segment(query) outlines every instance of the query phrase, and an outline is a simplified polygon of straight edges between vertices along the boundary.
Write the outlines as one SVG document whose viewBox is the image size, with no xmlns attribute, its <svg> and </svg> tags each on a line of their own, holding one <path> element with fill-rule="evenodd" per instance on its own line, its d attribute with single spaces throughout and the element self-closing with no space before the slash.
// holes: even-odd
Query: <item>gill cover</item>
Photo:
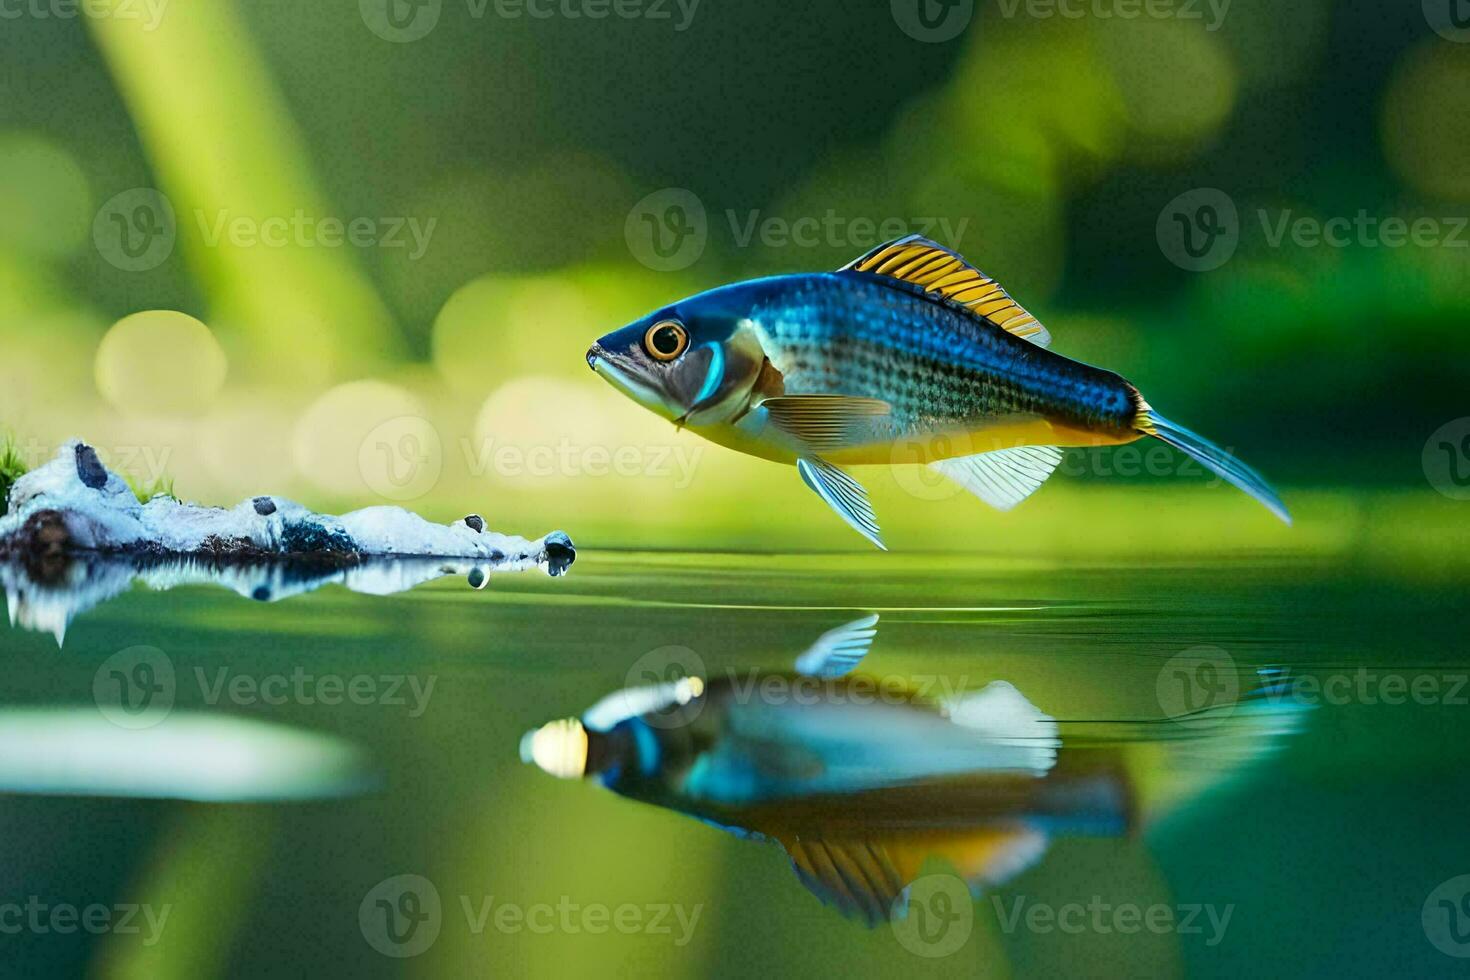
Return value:
<svg viewBox="0 0 1470 980">
<path fill-rule="evenodd" d="M 698 341 L 683 356 L 671 375 L 677 402 L 684 408 L 678 424 L 701 425 L 729 421 L 747 410 L 766 359 L 765 353 L 749 323 L 740 322 L 724 338 Z"/>
</svg>

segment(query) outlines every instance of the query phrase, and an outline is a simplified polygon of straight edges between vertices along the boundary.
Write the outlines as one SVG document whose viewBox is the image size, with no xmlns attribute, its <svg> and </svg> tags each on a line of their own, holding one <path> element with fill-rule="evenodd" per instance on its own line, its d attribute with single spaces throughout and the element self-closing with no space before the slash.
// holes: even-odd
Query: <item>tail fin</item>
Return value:
<svg viewBox="0 0 1470 980">
<path fill-rule="evenodd" d="M 1259 474 L 1229 453 L 1203 437 L 1166 419 L 1149 409 L 1144 414 L 1139 427 L 1141 431 L 1158 438 L 1189 456 L 1219 476 L 1256 499 L 1289 526 L 1292 520 L 1283 502 Z"/>
</svg>

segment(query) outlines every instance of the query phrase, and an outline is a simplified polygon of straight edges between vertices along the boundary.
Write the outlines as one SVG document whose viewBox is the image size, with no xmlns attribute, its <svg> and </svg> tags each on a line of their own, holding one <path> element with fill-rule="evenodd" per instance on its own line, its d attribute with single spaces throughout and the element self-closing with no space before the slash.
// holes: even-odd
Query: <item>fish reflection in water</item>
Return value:
<svg viewBox="0 0 1470 980">
<path fill-rule="evenodd" d="M 1275 697 L 1269 681 L 1242 703 L 1219 705 L 1176 721 L 1059 723 L 1005 680 L 948 700 L 937 700 L 853 673 L 876 635 L 876 615 L 828 632 L 795 661 L 796 672 L 708 680 L 697 676 L 615 692 L 577 718 L 551 722 L 523 736 L 520 756 L 556 777 L 593 779 L 620 795 L 683 813 L 744 838 L 776 842 L 786 851 L 802 884 L 821 900 L 870 924 L 906 914 L 908 889 L 931 857 L 949 862 L 976 895 L 1011 879 L 1041 859 L 1056 836 L 1123 836 L 1265 757 L 1302 724 L 1301 706 Z"/>
</svg>

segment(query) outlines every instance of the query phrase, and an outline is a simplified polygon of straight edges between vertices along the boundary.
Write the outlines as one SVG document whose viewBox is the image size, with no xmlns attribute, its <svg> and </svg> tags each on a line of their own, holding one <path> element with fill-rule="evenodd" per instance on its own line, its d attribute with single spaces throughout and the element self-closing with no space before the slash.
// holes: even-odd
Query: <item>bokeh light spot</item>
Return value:
<svg viewBox="0 0 1470 980">
<path fill-rule="evenodd" d="M 354 499 L 370 493 L 400 502 L 411 501 L 433 489 L 443 468 L 443 445 L 424 405 L 411 391 L 381 380 L 362 380 L 333 387 L 309 406 L 298 421 L 293 438 L 293 454 L 298 470 L 318 488 Z"/>
<path fill-rule="evenodd" d="M 95 362 L 95 377 L 99 392 L 117 409 L 129 414 L 192 415 L 206 411 L 224 383 L 227 372 L 226 356 L 206 324 L 186 314 L 168 310 L 152 310 L 131 315 L 113 324 L 98 346 Z"/>
<path fill-rule="evenodd" d="M 1470 168 L 1465 164 L 1470 155 L 1470 46 L 1438 42 L 1428 43 L 1407 55 L 1397 69 L 1384 101 L 1383 134 L 1386 155 L 1398 173 L 1418 190 L 1438 198 L 1459 201 L 1470 200 Z"/>
</svg>

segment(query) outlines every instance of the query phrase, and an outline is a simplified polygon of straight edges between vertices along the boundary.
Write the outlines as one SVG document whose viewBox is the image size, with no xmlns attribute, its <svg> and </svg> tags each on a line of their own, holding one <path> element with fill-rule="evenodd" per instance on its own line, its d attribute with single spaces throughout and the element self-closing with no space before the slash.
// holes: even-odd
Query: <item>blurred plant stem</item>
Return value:
<svg viewBox="0 0 1470 980">
<path fill-rule="evenodd" d="M 225 0 L 194 0 L 172 6 L 151 31 L 145 20 L 105 16 L 86 18 L 116 79 L 165 194 L 175 210 L 179 243 L 210 304 L 209 318 L 235 356 L 234 364 L 274 382 L 317 384 L 361 373 L 400 357 L 403 343 L 389 312 L 346 248 L 313 247 L 286 234 L 283 245 L 231 235 L 228 223 L 243 218 L 258 229 L 268 219 L 290 223 L 299 213 L 314 221 L 336 216 L 309 172 L 307 152 L 237 13 Z"/>
</svg>

